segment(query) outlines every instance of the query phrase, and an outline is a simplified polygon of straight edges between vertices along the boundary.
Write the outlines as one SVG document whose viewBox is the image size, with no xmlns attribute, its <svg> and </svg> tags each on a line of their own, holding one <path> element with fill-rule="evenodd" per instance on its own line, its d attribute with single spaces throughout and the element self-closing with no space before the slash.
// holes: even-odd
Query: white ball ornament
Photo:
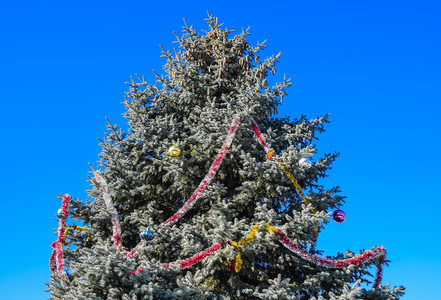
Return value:
<svg viewBox="0 0 441 300">
<path fill-rule="evenodd" d="M 64 219 L 64 217 L 62 209 L 61 208 L 59 209 L 58 210 L 56 214 L 56 216 L 60 219 Z"/>
<path fill-rule="evenodd" d="M 306 157 L 304 157 L 299 160 L 299 164 L 302 168 L 307 169 L 311 168 L 313 164 L 310 158 Z"/>
</svg>

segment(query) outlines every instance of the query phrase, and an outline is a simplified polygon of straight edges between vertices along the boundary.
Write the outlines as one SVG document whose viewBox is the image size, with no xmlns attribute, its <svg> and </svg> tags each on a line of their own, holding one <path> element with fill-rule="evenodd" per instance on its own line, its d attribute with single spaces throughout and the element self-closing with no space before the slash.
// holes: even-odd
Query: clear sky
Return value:
<svg viewBox="0 0 441 300">
<path fill-rule="evenodd" d="M 131 75 L 142 74 L 153 83 L 152 69 L 160 72 L 164 59 L 160 57 L 159 43 L 172 51 L 173 31 L 180 33 L 184 18 L 199 31 L 206 28 L 204 21 L 207 9 L 230 29 L 240 30 L 251 25 L 251 43 L 268 39 L 264 57 L 283 52 L 275 80 L 281 80 L 283 73 L 294 79 L 279 113 L 295 117 L 305 114 L 311 118 L 331 112 L 331 122 L 317 144 L 320 153 L 340 152 L 341 156 L 324 182 L 325 186 L 340 185 L 347 202 L 343 207 L 348 217 L 343 224 L 329 223 L 319 237 L 318 246 L 329 256 L 349 249 L 356 252 L 377 245 L 384 245 L 392 262 L 384 271 L 383 282 L 407 286 L 405 299 L 438 299 L 441 270 L 439 222 L 441 165 L 440 161 L 441 39 L 441 5 L 435 1 L 222 1 L 212 4 L 193 1 L 162 1 L 152 5 L 149 1 L 25 1 L 3 1 L 0 7 L 0 119 L 1 137 L 0 158 L 1 172 L 0 189 L 2 232 L 0 252 L 0 299 L 47 299 L 44 283 L 49 280 L 48 260 L 51 252 L 50 243 L 56 239 L 52 229 L 56 227 L 55 214 L 60 205 L 59 192 L 82 198 L 86 198 L 88 162 L 95 164 L 100 149 L 96 137 L 103 137 L 107 118 L 125 128 L 122 101 Z"/>
</svg>

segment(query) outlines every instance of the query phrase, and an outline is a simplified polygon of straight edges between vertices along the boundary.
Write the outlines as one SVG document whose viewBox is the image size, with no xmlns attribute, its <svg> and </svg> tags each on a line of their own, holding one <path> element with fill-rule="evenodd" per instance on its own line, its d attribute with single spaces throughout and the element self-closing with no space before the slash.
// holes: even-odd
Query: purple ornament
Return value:
<svg viewBox="0 0 441 300">
<path fill-rule="evenodd" d="M 345 221 L 346 215 L 344 211 L 342 210 L 336 210 L 335 212 L 334 210 L 333 216 L 333 220 L 338 223 L 343 223 L 341 222 Z"/>
</svg>

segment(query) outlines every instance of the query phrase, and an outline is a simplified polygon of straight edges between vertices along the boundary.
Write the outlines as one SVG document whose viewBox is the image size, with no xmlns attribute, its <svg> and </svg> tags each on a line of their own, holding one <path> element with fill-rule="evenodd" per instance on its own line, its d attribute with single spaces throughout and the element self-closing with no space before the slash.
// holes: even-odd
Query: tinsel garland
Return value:
<svg viewBox="0 0 441 300">
<path fill-rule="evenodd" d="M 251 117 L 249 117 L 249 118 L 251 122 L 251 126 L 252 130 L 256 136 L 259 142 L 262 146 L 267 154 L 267 158 L 269 161 L 272 157 L 274 153 L 274 151 L 271 147 L 266 141 L 262 135 L 257 125 L 257 122 Z"/>
<path fill-rule="evenodd" d="M 376 264 L 377 272 L 373 287 L 376 289 L 381 282 L 383 265 L 386 255 L 386 250 L 383 246 L 378 247 L 374 247 L 370 250 L 368 250 L 361 254 L 348 259 L 338 260 L 333 260 L 310 254 L 306 249 L 302 248 L 295 243 L 292 242 L 281 229 L 270 225 L 268 223 L 264 223 L 267 231 L 276 235 L 282 244 L 291 251 L 300 257 L 316 265 L 329 268 L 340 268 L 347 267 L 351 265 L 358 265 L 375 258 L 379 259 L 379 262 Z M 249 235 L 244 239 L 238 242 L 227 240 L 235 249 L 237 253 L 236 257 L 232 260 L 226 263 L 230 270 L 234 267 L 235 272 L 239 272 L 241 270 L 243 262 L 240 255 L 239 246 L 241 246 L 252 241 L 256 233 L 257 233 L 259 224 L 256 224 L 252 229 Z"/>
<path fill-rule="evenodd" d="M 231 269 L 234 264 L 234 269 L 236 273 L 240 271 L 241 270 L 243 261 L 242 261 L 239 247 L 241 247 L 246 243 L 247 243 L 251 242 L 254 238 L 255 234 L 257 233 L 259 224 L 255 224 L 257 225 L 254 225 L 250 233 L 246 238 L 241 240 L 238 242 L 227 240 L 227 242 L 231 244 L 235 249 L 237 253 L 236 257 L 231 261 L 227 261 L 227 265 L 232 267 L 228 268 Z"/>
<path fill-rule="evenodd" d="M 69 225 L 71 226 L 66 227 L 64 231 L 64 234 L 63 235 L 65 239 L 68 234 L 69 230 L 75 230 L 80 231 L 80 232 L 84 230 L 84 227 L 73 225 Z"/>
<path fill-rule="evenodd" d="M 98 181 L 102 190 L 102 195 L 108 211 L 111 215 L 111 219 L 113 227 L 113 234 L 112 238 L 114 241 L 115 245 L 119 250 L 121 247 L 121 230 L 118 213 L 117 212 L 113 204 L 112 198 L 110 197 L 106 180 L 102 177 L 100 175 L 98 172 L 94 172 L 95 179 Z"/>
<path fill-rule="evenodd" d="M 63 244 L 66 246 L 70 246 L 70 243 L 66 242 L 66 238 L 70 230 L 75 230 L 80 231 L 80 232 L 84 230 L 84 228 L 79 226 L 73 225 L 69 225 L 71 226 L 67 226 L 64 231 L 63 238 L 64 239 Z M 88 235 L 87 240 L 91 239 L 90 238 Z"/>
<path fill-rule="evenodd" d="M 112 239 L 114 242 L 115 246 L 119 251 L 123 253 L 126 258 L 130 258 L 134 256 L 140 248 L 144 246 L 145 242 L 141 240 L 135 248 L 130 251 L 123 249 L 121 243 L 121 230 L 119 220 L 119 216 L 113 204 L 112 198 L 108 192 L 108 188 L 106 180 L 97 172 L 94 172 L 95 179 L 97 180 L 100 185 L 103 192 L 102 193 L 104 201 L 108 210 L 111 215 L 111 219 L 113 227 L 113 234 Z"/>
<path fill-rule="evenodd" d="M 87 227 L 83 227 L 75 225 L 71 225 L 67 227 L 66 227 L 64 231 L 63 237 L 64 239 L 64 243 L 65 245 L 69 245 L 69 244 L 65 242 L 65 240 L 70 230 L 82 231 Z M 86 241 L 90 240 L 90 236 L 87 236 Z"/>
<path fill-rule="evenodd" d="M 300 257 L 316 265 L 329 268 L 340 268 L 347 267 L 351 265 L 358 265 L 366 262 L 375 258 L 377 258 L 381 261 L 377 264 L 377 274 L 374 283 L 373 287 L 376 289 L 381 282 L 382 276 L 382 265 L 385 259 L 386 255 L 386 249 L 382 246 L 378 247 L 374 247 L 368 250 L 363 253 L 358 255 L 351 258 L 340 260 L 333 260 L 325 258 L 310 254 L 306 249 L 301 248 L 284 234 L 281 230 L 282 229 L 276 228 L 279 241 L 287 248 L 291 251 L 296 254 Z"/>
<path fill-rule="evenodd" d="M 279 162 L 282 167 L 283 172 L 285 173 L 292 182 L 298 192 L 304 201 L 307 205 L 311 204 L 310 200 L 306 198 L 299 183 L 297 181 L 294 176 L 283 161 L 282 159 L 278 159 Z M 315 214 L 315 211 L 314 212 Z"/>
<path fill-rule="evenodd" d="M 205 250 L 200 252 L 193 256 L 184 260 L 178 261 L 179 262 L 165 263 L 159 265 L 159 266 L 164 269 L 168 269 L 171 267 L 176 267 L 180 269 L 184 269 L 189 267 L 204 259 L 209 256 L 213 255 L 217 250 L 221 249 L 222 246 L 221 243 L 217 243 Z M 138 269 L 134 271 L 130 271 L 127 275 L 133 275 L 144 272 L 146 270 L 143 268 L 138 268 Z M 150 266 L 157 266 L 157 264 L 153 264 Z"/>
<path fill-rule="evenodd" d="M 65 237 L 64 233 L 66 228 L 66 221 L 69 215 L 69 203 L 71 200 L 71 196 L 66 193 L 63 197 L 62 203 L 61 210 L 62 217 L 59 217 L 58 228 L 58 236 L 56 241 L 51 244 L 51 246 L 53 249 L 49 262 L 50 269 L 53 273 L 56 270 L 58 274 L 62 277 L 66 276 L 65 275 L 63 253 L 63 245 Z"/>
</svg>

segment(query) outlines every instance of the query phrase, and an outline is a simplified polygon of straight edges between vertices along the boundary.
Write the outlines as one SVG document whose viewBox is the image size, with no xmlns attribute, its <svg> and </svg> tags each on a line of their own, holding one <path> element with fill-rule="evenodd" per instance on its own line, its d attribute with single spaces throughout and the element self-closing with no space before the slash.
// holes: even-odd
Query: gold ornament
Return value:
<svg viewBox="0 0 441 300">
<path fill-rule="evenodd" d="M 168 151 L 169 156 L 176 158 L 176 157 L 180 156 L 181 152 L 181 150 L 178 145 L 174 145 L 170 147 Z"/>
</svg>

